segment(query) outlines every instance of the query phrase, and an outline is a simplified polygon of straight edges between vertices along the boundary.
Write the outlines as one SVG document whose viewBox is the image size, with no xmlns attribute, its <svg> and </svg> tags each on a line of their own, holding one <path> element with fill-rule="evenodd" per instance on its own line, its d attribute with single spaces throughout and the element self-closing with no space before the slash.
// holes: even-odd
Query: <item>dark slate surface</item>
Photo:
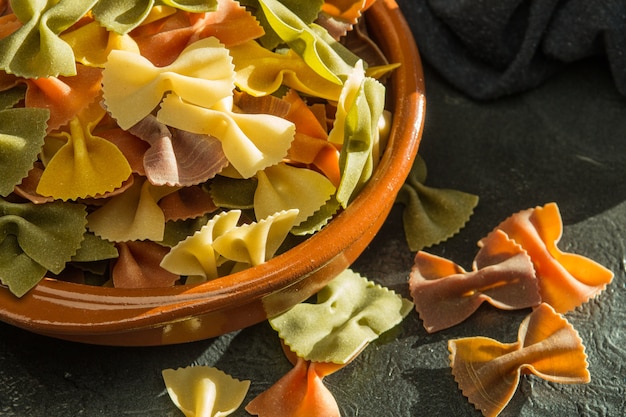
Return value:
<svg viewBox="0 0 626 417">
<path fill-rule="evenodd" d="M 476 241 L 513 212 L 554 201 L 559 205 L 565 226 L 559 248 L 590 257 L 615 271 L 615 281 L 598 298 L 566 315 L 586 343 L 592 381 L 586 385 L 562 385 L 545 382 L 534 376 L 525 377 L 502 416 L 621 416 L 626 404 L 626 99 L 617 91 L 608 64 L 603 59 L 578 61 L 551 77 L 537 89 L 494 101 L 475 102 L 451 86 L 430 66 L 426 67 L 428 107 L 421 153 L 429 168 L 428 185 L 462 190 L 479 195 L 481 200 L 470 222 L 458 235 L 428 251 L 447 257 L 468 269 L 477 250 Z M 275 332 L 265 323 L 214 339 L 175 346 L 134 348 L 92 346 L 46 338 L 0 323 L 0 416 L 181 416 L 165 392 L 160 370 L 198 364 L 215 366 L 238 378 L 253 381 L 246 403 L 292 368 L 281 352 Z M 429 336 L 414 311 L 400 327 L 367 348 L 351 365 L 326 378 L 327 385 L 335 395 L 345 416 L 480 416 L 459 392 L 448 367 L 448 339 L 479 335 L 513 343 L 520 322 L 530 311 L 503 312 L 485 305 L 463 324 Z M 413 257 L 404 240 L 401 221 L 401 207 L 396 207 L 367 252 L 355 263 L 354 269 L 408 297 L 407 280 Z M 234 416 L 247 416 L 242 407 Z"/>
</svg>

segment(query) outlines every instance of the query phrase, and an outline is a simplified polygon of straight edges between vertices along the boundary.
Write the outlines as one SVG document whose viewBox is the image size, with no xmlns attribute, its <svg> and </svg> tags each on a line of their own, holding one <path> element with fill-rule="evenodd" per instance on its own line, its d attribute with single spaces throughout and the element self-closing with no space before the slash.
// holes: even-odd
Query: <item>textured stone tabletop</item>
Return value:
<svg viewBox="0 0 626 417">
<path fill-rule="evenodd" d="M 558 203 L 565 227 L 559 248 L 592 258 L 615 272 L 614 280 L 600 296 L 565 316 L 582 336 L 587 350 L 591 382 L 585 385 L 558 385 L 529 375 L 522 378 L 516 394 L 501 416 L 621 416 L 626 407 L 626 99 L 616 91 L 607 65 L 601 60 L 574 63 L 531 91 L 492 101 L 475 102 L 454 89 L 426 65 L 427 110 L 426 125 L 420 152 L 428 167 L 427 186 L 458 189 L 478 195 L 481 199 L 468 225 L 449 241 L 426 250 L 450 259 L 468 269 L 477 250 L 476 242 L 512 213 L 550 202 Z M 215 366 L 237 378 L 252 380 L 245 404 L 292 368 L 281 351 L 276 333 L 265 323 L 217 338 L 181 345 L 144 348 L 127 348 L 85 345 L 43 337 L 0 323 L 0 416 L 151 416 L 182 416 L 166 394 L 160 370 L 198 364 Z M 399 327 L 368 347 L 351 365 L 324 379 L 345 416 L 480 416 L 458 389 L 449 369 L 447 341 L 452 338 L 482 335 L 504 342 L 515 342 L 519 323 L 530 311 L 505 312 L 485 305 L 459 326 L 428 335 L 414 310 Z M 396 206 L 378 236 L 352 269 L 408 297 L 407 279 L 414 257 L 405 244 L 401 220 L 401 206 Z M 234 416 L 247 416 L 242 407 Z"/>
</svg>

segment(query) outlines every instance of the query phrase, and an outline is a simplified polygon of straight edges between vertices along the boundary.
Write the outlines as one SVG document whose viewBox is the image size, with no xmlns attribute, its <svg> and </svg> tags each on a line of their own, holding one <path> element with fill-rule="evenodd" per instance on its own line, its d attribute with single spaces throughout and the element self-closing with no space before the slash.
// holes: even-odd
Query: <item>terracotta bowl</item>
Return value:
<svg viewBox="0 0 626 417">
<path fill-rule="evenodd" d="M 378 0 L 366 13 L 371 33 L 391 61 L 402 63 L 390 80 L 388 92 L 394 115 L 391 134 L 381 161 L 373 177 L 352 204 L 321 231 L 292 249 L 259 266 L 212 281 L 196 285 L 185 285 L 156 289 L 118 289 L 75 284 L 47 278 L 19 300 L 5 288 L 0 288 L 0 320 L 36 333 L 69 340 L 106 345 L 156 345 L 180 343 L 213 337 L 261 322 L 286 310 L 316 293 L 357 258 L 371 241 L 385 220 L 415 158 L 423 129 L 425 102 L 422 66 L 410 29 L 394 0 Z"/>
</svg>

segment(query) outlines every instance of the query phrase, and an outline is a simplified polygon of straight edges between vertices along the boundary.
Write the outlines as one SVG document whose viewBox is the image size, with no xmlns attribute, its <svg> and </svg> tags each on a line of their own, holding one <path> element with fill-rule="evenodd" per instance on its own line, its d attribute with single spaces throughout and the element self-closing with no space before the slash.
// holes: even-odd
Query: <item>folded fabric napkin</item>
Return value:
<svg viewBox="0 0 626 417">
<path fill-rule="evenodd" d="M 493 99 L 521 92 L 536 87 L 556 71 L 570 63 L 591 57 L 601 57 L 608 62 L 616 87 L 621 94 L 626 96 L 626 2 L 619 0 L 397 0 L 412 28 L 422 57 L 452 84 L 474 99 Z"/>
</svg>

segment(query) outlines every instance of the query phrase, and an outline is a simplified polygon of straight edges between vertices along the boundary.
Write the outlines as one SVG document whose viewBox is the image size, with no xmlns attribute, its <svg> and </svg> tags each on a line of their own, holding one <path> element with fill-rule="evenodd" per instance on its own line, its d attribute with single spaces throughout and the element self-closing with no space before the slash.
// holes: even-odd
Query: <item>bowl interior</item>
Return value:
<svg viewBox="0 0 626 417">
<path fill-rule="evenodd" d="M 395 1 L 379 0 L 366 12 L 369 31 L 390 61 L 401 63 L 390 79 L 387 88 L 393 114 L 391 133 L 385 150 L 372 178 L 356 199 L 323 229 L 297 246 L 261 265 L 202 284 L 150 289 L 123 289 L 80 285 L 47 278 L 19 300 L 4 288 L 0 288 L 0 320 L 37 333 L 79 342 L 113 345 L 154 345 L 178 343 L 209 338 L 258 323 L 284 311 L 314 294 L 354 261 L 369 244 L 384 222 L 410 169 L 418 149 L 424 121 L 425 99 L 422 66 L 410 29 Z"/>
</svg>

